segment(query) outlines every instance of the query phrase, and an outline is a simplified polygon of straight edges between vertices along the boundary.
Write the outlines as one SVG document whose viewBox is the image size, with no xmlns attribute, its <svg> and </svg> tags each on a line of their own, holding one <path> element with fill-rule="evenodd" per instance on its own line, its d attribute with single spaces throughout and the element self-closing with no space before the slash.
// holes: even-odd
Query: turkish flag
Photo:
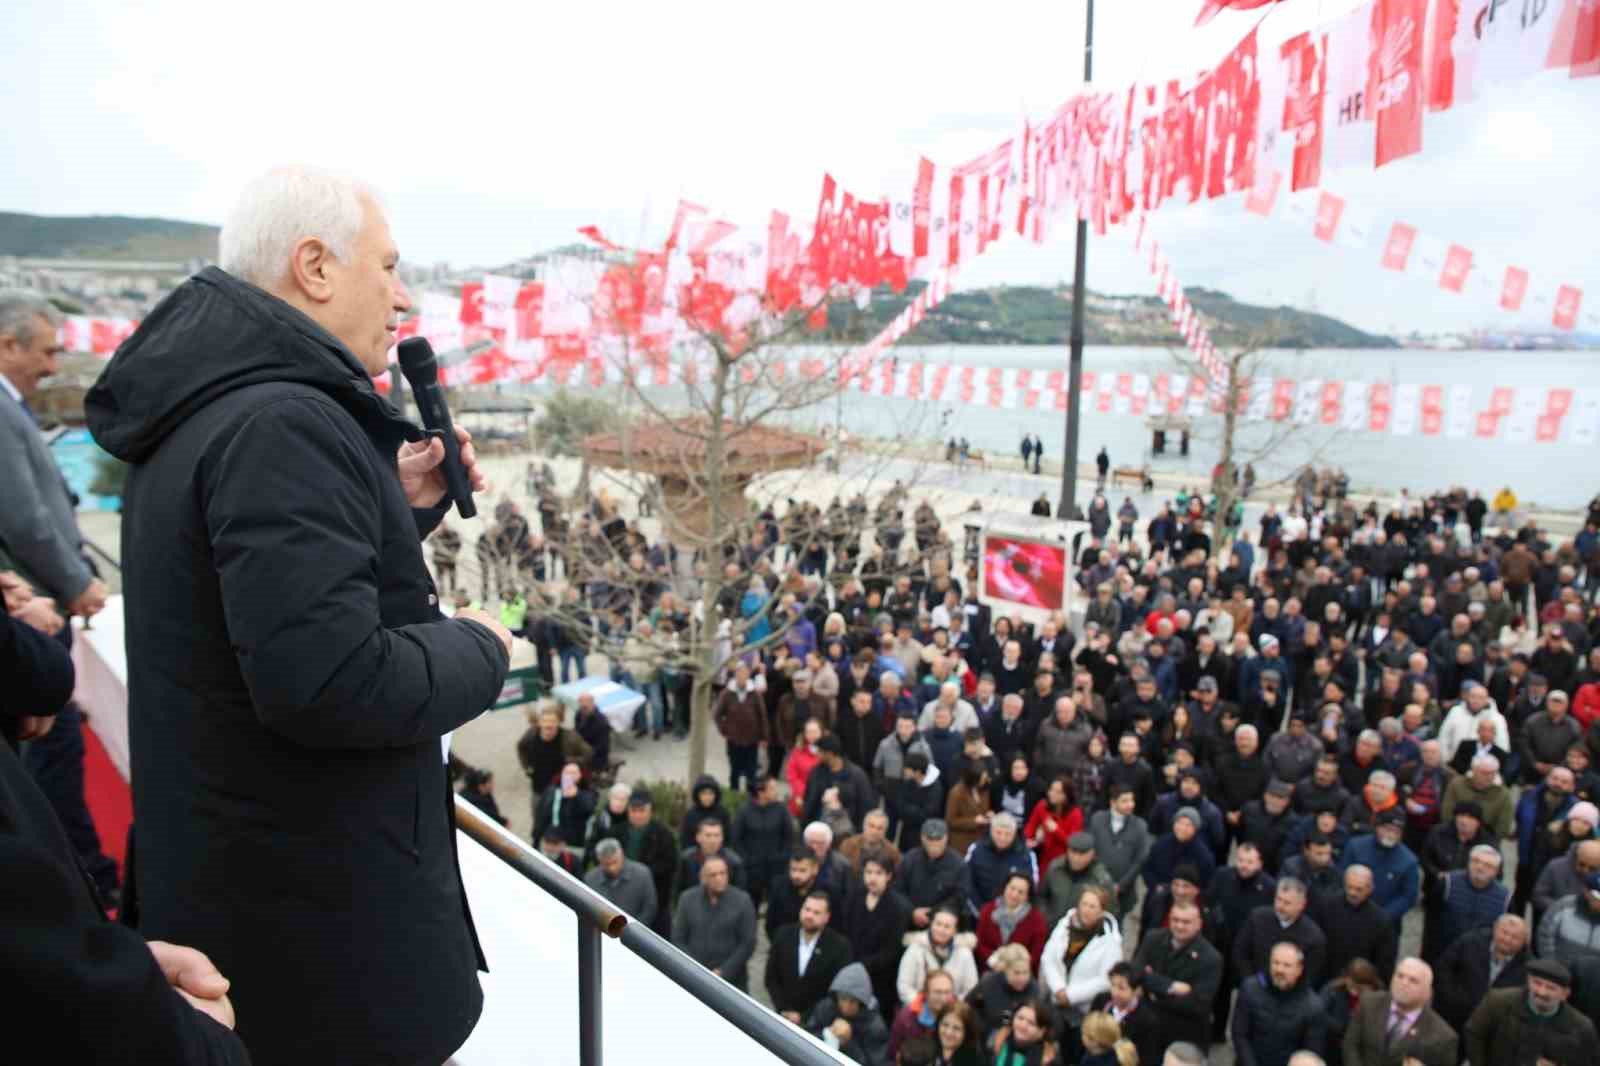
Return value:
<svg viewBox="0 0 1600 1066">
<path fill-rule="evenodd" d="M 1511 265 L 1506 271 L 1502 286 L 1500 305 L 1503 309 L 1510 311 L 1519 311 L 1525 298 L 1529 282 L 1528 271 Z"/>
<path fill-rule="evenodd" d="M 1487 439 L 1495 437 L 1498 432 L 1499 414 L 1492 410 L 1477 413 L 1475 420 L 1474 432 L 1477 437 Z"/>
<path fill-rule="evenodd" d="M 1437 436 L 1441 433 L 1443 416 L 1442 411 L 1435 409 L 1423 409 L 1421 417 L 1421 431 L 1424 435 Z"/>
<path fill-rule="evenodd" d="M 1342 419 L 1343 400 L 1344 386 L 1342 382 L 1329 381 L 1323 383 L 1321 399 L 1321 422 L 1326 425 L 1339 425 Z M 1241 403 L 1246 398 L 1241 396 Z"/>
<path fill-rule="evenodd" d="M 484 296 L 482 282 L 468 282 L 462 288 L 458 320 L 464 326 L 477 326 L 483 324 Z"/>
<path fill-rule="evenodd" d="M 1568 17 L 1573 19 L 1573 45 L 1571 59 L 1571 76 L 1576 77 L 1586 77 L 1600 75 L 1600 4 L 1590 0 L 1568 0 Z"/>
<path fill-rule="evenodd" d="M 1439 284 L 1445 290 L 1458 293 L 1462 292 L 1468 275 L 1471 269 L 1473 256 L 1471 251 L 1459 245 L 1452 244 L 1448 249 Z"/>
<path fill-rule="evenodd" d="M 1513 408 L 1515 397 L 1515 389 L 1511 387 L 1494 387 L 1491 393 L 1489 412 L 1497 416 L 1501 416 L 1509 414 Z"/>
<path fill-rule="evenodd" d="M 1320 194 L 1313 233 L 1317 239 L 1332 243 L 1344 210 L 1344 200 L 1334 194 L 1324 191 Z"/>
<path fill-rule="evenodd" d="M 1280 172 L 1274 170 L 1251 187 L 1244 204 L 1247 211 L 1266 217 L 1271 215 L 1283 176 Z"/>
<path fill-rule="evenodd" d="M 1375 0 L 1372 17 L 1372 46 L 1369 61 L 1368 92 L 1374 103 L 1377 129 L 1376 167 L 1421 151 L 1424 108 L 1423 91 L 1423 64 L 1425 0 Z"/>
<path fill-rule="evenodd" d="M 1536 422 L 1535 438 L 1538 442 L 1545 443 L 1553 442 L 1558 439 L 1563 416 L 1559 414 L 1547 414 L 1539 415 Z"/>
<path fill-rule="evenodd" d="M 1279 378 L 1274 381 L 1271 405 L 1270 418 L 1275 421 L 1281 421 L 1288 417 L 1292 408 L 1296 391 L 1296 383 L 1292 380 Z"/>
<path fill-rule="evenodd" d="M 1570 409 L 1573 396 L 1573 390 L 1569 388 L 1552 388 L 1547 391 L 1545 413 L 1560 416 L 1564 416 Z"/>
<path fill-rule="evenodd" d="M 1404 271 L 1418 232 L 1414 227 L 1397 221 L 1392 227 L 1384 250 L 1381 266 L 1386 269 L 1397 271 Z"/>
<path fill-rule="evenodd" d="M 1571 330 L 1576 329 L 1582 297 L 1582 290 L 1569 285 L 1562 285 L 1558 291 L 1553 317 L 1553 323 L 1558 329 Z"/>
<path fill-rule="evenodd" d="M 1205 0 L 1205 4 L 1197 16 L 1194 26 L 1203 25 L 1211 21 L 1217 14 L 1226 9 L 1237 10 L 1249 10 L 1259 8 L 1279 1 L 1277 0 Z"/>
<path fill-rule="evenodd" d="M 1091 370 L 1086 370 L 1081 373 L 1080 378 L 1080 393 L 1094 393 L 1098 375 L 1096 372 Z"/>
<path fill-rule="evenodd" d="M 1427 58 L 1426 73 L 1427 108 L 1434 111 L 1446 110 L 1453 106 L 1456 75 L 1453 45 L 1460 13 L 1461 0 L 1433 0 L 1429 39 L 1431 43 Z"/>
<path fill-rule="evenodd" d="M 1392 416 L 1393 386 L 1387 382 L 1375 382 L 1368 391 L 1368 429 L 1373 432 L 1388 432 Z"/>
<path fill-rule="evenodd" d="M 1286 88 L 1282 129 L 1295 135 L 1291 190 L 1297 191 L 1319 185 L 1323 142 L 1324 95 L 1327 76 L 1327 35 L 1301 34 L 1291 38 L 1282 45 L 1280 53 L 1285 65 Z"/>
</svg>

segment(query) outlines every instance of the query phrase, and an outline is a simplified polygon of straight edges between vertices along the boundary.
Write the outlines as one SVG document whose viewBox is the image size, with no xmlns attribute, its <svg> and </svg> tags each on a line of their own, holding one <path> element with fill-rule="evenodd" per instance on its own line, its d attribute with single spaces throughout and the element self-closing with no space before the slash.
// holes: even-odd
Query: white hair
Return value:
<svg viewBox="0 0 1600 1066">
<path fill-rule="evenodd" d="M 1018 828 L 1017 820 L 1014 815 L 1007 812 L 1001 812 L 994 815 L 990 823 L 992 828 L 1008 828 L 1014 831 Z"/>
<path fill-rule="evenodd" d="M 34 293 L 20 290 L 0 290 L 0 335 L 14 337 L 21 346 L 32 344 L 37 319 L 43 319 L 52 330 L 59 325 L 61 316 L 54 306 L 46 299 Z"/>
<path fill-rule="evenodd" d="M 803 832 L 803 839 L 809 841 L 813 839 L 822 840 L 831 844 L 833 839 L 833 832 L 830 826 L 820 821 L 809 823 Z"/>
<path fill-rule="evenodd" d="M 1368 782 L 1371 784 L 1378 784 L 1386 787 L 1392 790 L 1396 787 L 1397 781 L 1394 774 L 1384 770 L 1376 770 L 1369 775 Z"/>
<path fill-rule="evenodd" d="M 1498 869 L 1503 863 L 1503 856 L 1496 848 L 1487 844 L 1481 844 L 1472 848 L 1469 853 L 1469 857 L 1482 856 L 1493 860 Z"/>
<path fill-rule="evenodd" d="M 1471 761 L 1471 767 L 1475 769 L 1481 766 L 1487 767 L 1491 770 L 1497 772 L 1500 767 L 1499 760 L 1493 755 L 1487 753 L 1483 753 L 1474 757 Z"/>
<path fill-rule="evenodd" d="M 337 259 L 347 260 L 365 220 L 365 203 L 378 201 L 371 188 L 352 179 L 326 171 L 296 166 L 274 168 L 247 184 L 221 230 L 219 241 L 219 265 L 230 274 L 263 288 L 274 286 L 286 276 L 294 249 L 299 241 L 310 236 L 322 240 Z"/>
</svg>

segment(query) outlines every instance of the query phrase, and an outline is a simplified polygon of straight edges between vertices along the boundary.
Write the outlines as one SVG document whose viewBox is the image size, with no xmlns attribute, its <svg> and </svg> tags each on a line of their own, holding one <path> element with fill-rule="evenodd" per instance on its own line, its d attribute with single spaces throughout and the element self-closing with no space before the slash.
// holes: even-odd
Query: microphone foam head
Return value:
<svg viewBox="0 0 1600 1066">
<path fill-rule="evenodd" d="M 398 346 L 397 358 L 405 377 L 414 384 L 431 384 L 437 381 L 437 363 L 430 343 L 425 337 L 411 337 L 401 341 Z"/>
</svg>

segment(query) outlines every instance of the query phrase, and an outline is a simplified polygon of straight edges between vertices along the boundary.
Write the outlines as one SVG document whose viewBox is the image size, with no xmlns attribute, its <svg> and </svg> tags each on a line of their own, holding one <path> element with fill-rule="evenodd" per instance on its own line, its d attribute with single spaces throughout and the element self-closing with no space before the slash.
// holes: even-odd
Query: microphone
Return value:
<svg viewBox="0 0 1600 1066">
<path fill-rule="evenodd" d="M 455 502 L 459 515 L 466 520 L 476 515 L 471 486 L 461 459 L 459 446 L 443 390 L 438 382 L 438 365 L 429 341 L 423 337 L 412 337 L 401 341 L 398 347 L 398 361 L 415 397 L 423 424 L 429 431 L 441 433 L 445 451 L 442 467 L 449 497 Z"/>
</svg>

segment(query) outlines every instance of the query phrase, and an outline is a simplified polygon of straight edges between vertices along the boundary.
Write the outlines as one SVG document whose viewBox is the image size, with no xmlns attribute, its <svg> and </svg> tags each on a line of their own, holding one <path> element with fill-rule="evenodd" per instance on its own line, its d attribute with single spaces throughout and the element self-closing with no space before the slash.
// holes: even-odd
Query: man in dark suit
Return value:
<svg viewBox="0 0 1600 1066">
<path fill-rule="evenodd" d="M 441 468 L 445 450 L 373 389 L 411 299 L 394 267 L 399 257 L 379 203 L 357 183 L 309 169 L 277 169 L 252 182 L 220 234 L 220 262 L 180 284 L 121 346 L 85 399 L 85 416 L 98 444 L 129 464 L 122 529 L 138 897 L 145 934 L 195 944 L 231 976 L 243 1037 L 257 1066 L 350 1059 L 415 1065 L 444 1062 L 469 1036 L 483 1008 L 477 972 L 486 967 L 462 886 L 441 740 L 493 704 L 507 675 L 512 636 L 496 617 L 468 608 L 444 618 L 421 546 L 453 502 Z M 457 431 L 468 484 L 485 485 L 468 434 Z"/>
<path fill-rule="evenodd" d="M 1472 760 L 1482 753 L 1493 756 L 1501 767 L 1509 766 L 1510 753 L 1494 743 L 1495 735 L 1495 721 L 1489 716 L 1479 722 L 1474 741 L 1460 743 L 1450 762 L 1450 768 L 1460 775 L 1470 775 Z"/>
<path fill-rule="evenodd" d="M 1525 965 L 1531 960 L 1527 925 L 1521 916 L 1507 914 L 1500 917 L 1491 928 L 1476 929 L 1447 947 L 1437 964 L 1435 1009 L 1458 1034 L 1463 1033 L 1468 1019 L 1489 992 L 1498 988 L 1520 987 L 1526 983 Z"/>
<path fill-rule="evenodd" d="M 1186 1041 L 1203 1048 L 1209 1043 L 1213 1003 L 1222 977 L 1223 961 L 1219 952 L 1202 936 L 1203 916 L 1194 902 L 1178 902 L 1168 912 L 1166 928 L 1151 930 L 1143 939 L 1131 964 L 1143 983 L 1144 992 L 1154 1010 L 1169 1041 Z"/>
<path fill-rule="evenodd" d="M 1303 883 L 1285 877 L 1277 883 L 1273 905 L 1257 907 L 1249 916 L 1232 944 L 1235 971 L 1242 976 L 1266 972 L 1272 946 L 1281 942 L 1294 942 L 1302 951 L 1305 984 L 1313 989 L 1321 986 L 1328 942 L 1322 930 L 1307 912 L 1307 891 Z"/>
<path fill-rule="evenodd" d="M 57 313 L 45 299 L 26 293 L 4 292 L 0 294 L 0 485 L 5 486 L 5 506 L 0 508 L 0 570 L 14 570 L 43 596 L 51 597 L 63 613 L 89 618 L 103 608 L 108 592 L 86 559 L 75 515 L 76 500 L 57 467 L 28 403 L 43 378 L 56 372 L 61 346 L 56 337 Z M 84 800 L 82 715 L 70 700 L 54 717 L 54 727 L 33 742 L 22 757 L 25 764 L 54 809 L 105 904 L 118 903 L 117 865 L 105 854 Z M 64 646 L 71 648 L 72 628 L 66 624 L 55 633 Z"/>
<path fill-rule="evenodd" d="M 1459 1039 L 1457 1033 L 1430 1005 L 1433 989 L 1433 972 L 1427 964 L 1414 957 L 1404 959 L 1397 965 L 1387 993 L 1372 993 L 1362 996 L 1344 1036 L 1343 1059 L 1345 1066 L 1448 1066 L 1457 1066 Z"/>
<path fill-rule="evenodd" d="M 765 984 L 773 1009 L 798 1024 L 806 1012 L 827 994 L 834 978 L 841 969 L 852 961 L 850 945 L 843 935 L 829 927 L 831 900 L 826 892 L 816 889 L 806 897 L 801 907 L 798 922 L 784 926 L 773 939 L 766 964 Z"/>
</svg>

